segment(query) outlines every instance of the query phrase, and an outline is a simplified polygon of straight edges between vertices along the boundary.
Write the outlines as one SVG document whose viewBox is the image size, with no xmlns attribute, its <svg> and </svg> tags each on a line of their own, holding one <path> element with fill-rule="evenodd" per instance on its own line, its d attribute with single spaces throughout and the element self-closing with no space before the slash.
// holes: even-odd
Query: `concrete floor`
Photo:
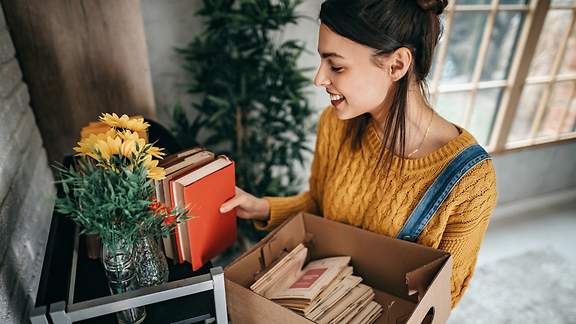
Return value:
<svg viewBox="0 0 576 324">
<path fill-rule="evenodd" d="M 477 266 L 509 256 L 519 254 L 523 252 L 549 246 L 576 264 L 576 201 L 564 204 L 538 210 L 534 210 L 523 215 L 517 215 L 502 219 L 495 218 L 491 222 L 483 242 L 478 259 Z"/>
<path fill-rule="evenodd" d="M 514 214 L 506 218 L 494 217 L 486 234 L 477 262 L 477 269 L 491 269 L 490 276 L 481 276 L 478 271 L 459 305 L 452 314 L 448 324 L 478 323 L 513 324 L 520 323 L 524 324 L 539 323 L 545 321 L 549 323 L 576 323 L 576 314 L 572 304 L 576 290 L 576 271 L 576 252 L 576 200 L 561 205 L 525 212 L 521 215 Z M 508 281 L 495 280 L 491 278 L 499 278 L 499 268 L 494 268 L 495 263 L 502 262 L 503 269 L 510 263 L 514 259 L 523 270 L 508 268 L 513 277 Z M 555 257 L 551 260 L 540 254 L 530 254 L 543 258 L 539 261 L 532 258 L 530 267 L 517 256 L 535 253 L 530 251 L 551 251 Z M 559 288 L 556 281 L 569 284 L 560 286 L 568 289 L 560 290 L 566 294 L 546 294 Z M 555 265 L 559 266 L 560 271 L 552 271 Z M 572 305 L 564 307 L 563 302 Z M 518 285 L 529 288 L 519 289 Z M 534 264 L 542 264 L 541 269 Z"/>
</svg>

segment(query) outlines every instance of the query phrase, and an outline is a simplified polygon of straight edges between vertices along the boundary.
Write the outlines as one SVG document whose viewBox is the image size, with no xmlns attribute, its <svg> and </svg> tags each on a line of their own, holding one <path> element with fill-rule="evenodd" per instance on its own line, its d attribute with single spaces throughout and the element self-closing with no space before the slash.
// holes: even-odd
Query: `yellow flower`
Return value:
<svg viewBox="0 0 576 324">
<path fill-rule="evenodd" d="M 165 178 L 165 169 L 160 167 L 153 167 L 149 169 L 148 170 L 148 177 L 155 180 L 161 180 Z"/>
<path fill-rule="evenodd" d="M 144 122 L 144 118 L 133 118 L 135 119 L 130 119 L 123 128 L 132 130 L 138 132 L 142 132 L 146 131 L 150 124 Z"/>
<path fill-rule="evenodd" d="M 165 153 L 161 152 L 165 149 L 161 148 L 160 148 L 153 146 L 149 148 L 148 154 L 159 159 L 162 159 L 165 155 Z"/>
<path fill-rule="evenodd" d="M 109 114 L 107 113 L 103 113 L 99 118 L 99 120 L 111 127 L 120 127 L 120 123 L 125 124 L 129 119 L 130 118 L 126 115 L 122 115 L 120 118 L 116 113 Z"/>
<path fill-rule="evenodd" d="M 124 168 L 133 170 L 137 167 L 141 166 L 145 167 L 149 179 L 162 180 L 165 176 L 165 169 L 158 166 L 159 161 L 153 158 L 161 159 L 164 156 L 163 149 L 147 144 L 145 131 L 148 126 L 142 118 L 130 119 L 125 115 L 119 117 L 115 114 L 103 114 L 100 118 L 102 122 L 111 128 L 105 132 L 99 133 L 93 133 L 81 139 L 74 151 L 80 156 L 88 156 L 97 161 L 97 166 L 119 172 Z M 112 159 L 113 156 L 125 156 L 128 160 L 120 159 Z"/>
<path fill-rule="evenodd" d="M 133 141 L 137 147 L 136 151 L 139 152 L 143 149 L 146 144 L 146 140 L 145 139 L 140 137 L 139 133 L 127 130 L 122 132 L 121 131 L 120 135 L 124 141 Z"/>
<path fill-rule="evenodd" d="M 83 143 L 87 146 L 92 146 L 99 140 L 104 140 L 109 137 L 114 137 L 118 134 L 115 130 L 111 129 L 103 133 L 91 134 L 87 137 L 86 138 L 82 138 L 80 143 L 77 144 Z"/>
<path fill-rule="evenodd" d="M 146 168 L 156 167 L 158 164 L 158 160 L 153 160 L 152 156 L 151 155 L 147 155 L 143 158 L 142 163 Z"/>
<path fill-rule="evenodd" d="M 115 138 L 109 137 L 107 139 L 107 144 L 110 151 L 111 155 L 116 155 L 120 154 L 120 151 L 122 143 L 122 139 L 118 136 L 114 137 Z"/>
<path fill-rule="evenodd" d="M 124 157 L 131 158 L 133 154 L 134 155 L 137 155 L 136 145 L 136 141 L 132 140 L 124 140 L 124 141 L 121 146 L 121 150 L 120 148 L 121 153 Z"/>
<path fill-rule="evenodd" d="M 104 161 L 108 162 L 110 160 L 110 156 L 114 154 L 113 140 L 109 139 L 103 140 L 98 140 L 95 144 L 94 149 L 98 154 L 99 152 L 101 157 Z"/>
<path fill-rule="evenodd" d="M 109 162 L 111 155 L 117 155 L 120 153 L 122 145 L 122 138 L 116 134 L 114 130 L 105 133 L 97 134 L 92 134 L 78 143 L 78 147 L 73 148 L 79 156 L 88 156 L 100 162 L 100 156 L 103 161 Z"/>
<path fill-rule="evenodd" d="M 124 129 L 133 131 L 138 132 L 145 132 L 150 125 L 145 122 L 143 118 L 131 118 L 125 114 L 119 117 L 116 113 L 109 114 L 104 112 L 99 119 L 111 127 Z"/>
<path fill-rule="evenodd" d="M 132 140 L 136 141 L 141 138 L 140 137 L 138 132 L 133 132 L 129 130 L 125 130 L 125 131 L 119 133 L 122 138 L 126 140 Z"/>
<path fill-rule="evenodd" d="M 111 129 L 104 133 L 94 134 L 90 134 L 88 137 L 84 138 L 79 142 L 77 147 L 72 149 L 77 152 L 77 155 L 82 156 L 89 156 L 94 159 L 98 161 L 98 157 L 96 148 L 99 147 L 98 141 L 107 141 L 108 138 L 115 138 L 117 134 L 115 130 Z"/>
<path fill-rule="evenodd" d="M 158 167 L 159 160 L 154 160 L 152 159 L 152 155 L 148 155 L 142 160 L 142 164 L 146 167 L 149 179 L 150 178 L 156 180 L 160 180 L 164 178 L 165 176 L 165 172 L 164 168 Z"/>
<path fill-rule="evenodd" d="M 93 149 L 89 147 L 84 144 L 85 143 L 79 142 L 79 146 L 72 149 L 77 152 L 76 155 L 81 156 L 88 156 L 96 160 L 98 160 L 98 155 L 91 150 Z"/>
</svg>

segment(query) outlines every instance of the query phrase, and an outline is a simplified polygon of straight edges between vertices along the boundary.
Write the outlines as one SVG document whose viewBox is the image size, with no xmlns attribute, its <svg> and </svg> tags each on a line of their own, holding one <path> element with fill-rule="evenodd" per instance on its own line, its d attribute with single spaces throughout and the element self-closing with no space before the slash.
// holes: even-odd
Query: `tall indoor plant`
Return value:
<svg viewBox="0 0 576 324">
<path fill-rule="evenodd" d="M 185 68 L 189 73 L 191 81 L 185 86 L 190 94 L 200 94 L 200 101 L 191 105 L 190 109 L 177 106 L 174 114 L 175 130 L 178 138 L 185 141 L 184 146 L 202 145 L 217 150 L 223 150 L 237 162 L 237 185 L 254 195 L 286 195 L 296 193 L 301 182 L 296 171 L 297 163 L 304 164 L 305 151 L 310 151 L 307 139 L 314 126 L 310 119 L 313 113 L 306 97 L 306 88 L 311 82 L 305 75 L 306 69 L 299 68 L 297 62 L 304 49 L 303 44 L 293 40 L 282 41 L 279 36 L 287 25 L 296 23 L 299 18 L 295 8 L 303 1 L 297 0 L 203 0 L 203 8 L 196 13 L 204 20 L 205 31 L 187 46 L 178 50 L 185 62 Z M 242 232 L 251 234 L 251 224 L 240 224 Z M 186 115 L 195 116 L 191 121 Z"/>
</svg>

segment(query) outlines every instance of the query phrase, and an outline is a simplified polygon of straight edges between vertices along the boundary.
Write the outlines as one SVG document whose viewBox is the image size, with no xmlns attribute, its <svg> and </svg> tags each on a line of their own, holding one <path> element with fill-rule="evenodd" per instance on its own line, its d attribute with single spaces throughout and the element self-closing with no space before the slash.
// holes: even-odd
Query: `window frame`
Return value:
<svg viewBox="0 0 576 324">
<path fill-rule="evenodd" d="M 543 138 L 536 138 L 543 121 L 555 85 L 559 82 L 573 82 L 572 91 L 569 97 L 568 105 L 562 114 L 560 125 L 564 124 L 576 95 L 576 74 L 558 75 L 567 49 L 567 45 L 571 35 L 576 32 L 576 4 L 568 5 L 551 5 L 551 0 L 532 0 L 527 4 L 500 4 L 500 0 L 491 0 L 490 4 L 466 5 L 455 4 L 458 1 L 451 1 L 446 9 L 443 42 L 440 43 L 430 85 L 430 97 L 432 106 L 436 106 L 440 94 L 460 92 L 468 93 L 468 97 L 464 115 L 463 127 L 469 128 L 478 91 L 485 89 L 502 89 L 502 97 L 497 106 L 496 118 L 486 148 L 491 154 L 496 154 L 569 141 L 576 141 L 576 131 L 565 134 L 561 134 L 561 125 L 554 136 Z M 487 16 L 471 80 L 465 83 L 443 84 L 440 79 L 446 60 L 455 12 L 485 12 Z M 505 11 L 524 12 L 524 18 L 519 30 L 519 37 L 512 56 L 507 80 L 480 81 L 485 63 L 497 14 Z M 562 38 L 559 49 L 555 54 L 551 71 L 548 76 L 528 77 L 529 71 L 547 15 L 550 10 L 571 10 L 572 14 L 569 26 Z M 536 114 L 532 121 L 529 138 L 521 141 L 507 142 L 518 108 L 524 85 L 540 84 L 544 85 L 544 91 L 536 109 Z"/>
</svg>

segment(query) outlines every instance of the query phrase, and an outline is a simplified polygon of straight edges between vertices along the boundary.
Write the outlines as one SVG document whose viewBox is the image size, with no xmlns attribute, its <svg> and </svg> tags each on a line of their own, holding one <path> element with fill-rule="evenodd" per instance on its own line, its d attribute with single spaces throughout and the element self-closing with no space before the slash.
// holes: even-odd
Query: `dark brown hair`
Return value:
<svg viewBox="0 0 576 324">
<path fill-rule="evenodd" d="M 321 5 L 320 21 L 334 32 L 353 41 L 373 48 L 375 57 L 387 55 L 402 47 L 410 49 L 413 55 L 413 63 L 408 72 L 405 76 L 393 84 L 386 96 L 386 103 L 389 107 L 389 112 L 385 121 L 381 151 L 377 166 L 384 161 L 387 175 L 390 170 L 394 149 L 398 144 L 403 157 L 405 153 L 405 124 L 407 95 L 411 74 L 419 84 L 423 93 L 427 93 L 427 87 L 425 79 L 430 71 L 435 48 L 441 35 L 441 25 L 438 17 L 447 5 L 447 0 L 327 0 Z M 359 149 L 371 118 L 368 113 L 350 120 L 347 124 L 346 136 L 350 143 L 353 150 Z M 385 154 L 387 147 L 391 147 L 390 154 Z"/>
</svg>

